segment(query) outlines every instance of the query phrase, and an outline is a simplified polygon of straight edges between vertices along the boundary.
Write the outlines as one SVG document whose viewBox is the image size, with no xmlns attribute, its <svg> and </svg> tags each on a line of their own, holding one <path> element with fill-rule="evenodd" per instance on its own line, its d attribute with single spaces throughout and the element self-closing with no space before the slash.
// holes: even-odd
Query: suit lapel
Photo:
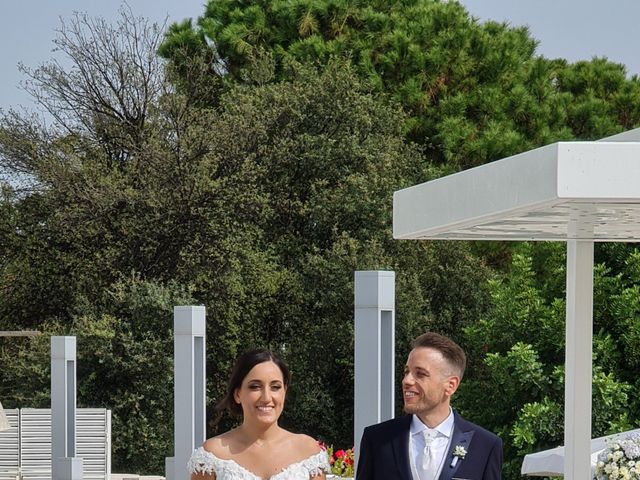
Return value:
<svg viewBox="0 0 640 480">
<path fill-rule="evenodd" d="M 397 430 L 392 441 L 392 447 L 398 470 L 399 470 L 402 476 L 400 480 L 412 480 L 409 453 L 409 433 L 412 415 L 406 415 L 402 417 Z"/>
<path fill-rule="evenodd" d="M 475 430 L 471 428 L 466 428 L 468 424 L 464 420 L 460 418 L 458 414 L 454 411 L 454 427 L 451 441 L 449 445 L 448 451 L 445 457 L 439 480 L 451 480 L 454 476 L 459 467 L 464 460 L 462 458 L 458 458 L 453 467 L 454 461 L 453 453 L 456 446 L 461 446 L 468 451 L 470 446 L 473 435 Z"/>
</svg>

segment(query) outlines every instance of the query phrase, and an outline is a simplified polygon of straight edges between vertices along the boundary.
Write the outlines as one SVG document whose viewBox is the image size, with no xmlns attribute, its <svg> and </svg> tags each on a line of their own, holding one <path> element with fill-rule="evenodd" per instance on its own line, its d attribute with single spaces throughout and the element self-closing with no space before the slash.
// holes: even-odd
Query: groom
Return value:
<svg viewBox="0 0 640 480">
<path fill-rule="evenodd" d="M 365 428 L 361 442 L 356 475 L 356 480 L 500 480 L 502 463 L 502 441 L 494 434 L 464 419 L 450 408 L 450 399 L 457 389 L 462 378 L 466 364 L 466 356 L 461 347 L 447 337 L 434 333 L 425 333 L 414 340 L 406 363 L 402 385 L 405 411 L 408 415 Z"/>
</svg>

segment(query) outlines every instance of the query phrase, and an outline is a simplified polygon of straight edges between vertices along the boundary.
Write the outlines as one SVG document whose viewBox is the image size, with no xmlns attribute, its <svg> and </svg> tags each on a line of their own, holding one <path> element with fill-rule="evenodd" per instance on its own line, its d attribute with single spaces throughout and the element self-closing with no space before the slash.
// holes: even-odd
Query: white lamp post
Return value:
<svg viewBox="0 0 640 480">
<path fill-rule="evenodd" d="M 174 457 L 167 457 L 164 462 L 167 480 L 187 480 L 190 476 L 187 469 L 187 463 L 194 449 L 202 445 L 205 439 L 206 357 L 206 312 L 204 306 L 174 306 Z"/>
<path fill-rule="evenodd" d="M 76 337 L 70 336 L 51 336 L 51 428 L 52 432 L 51 449 L 52 475 L 53 480 L 83 480 L 83 464 L 82 459 L 76 456 Z"/>
<path fill-rule="evenodd" d="M 395 383 L 394 379 L 395 361 L 395 271 L 355 271 L 354 293 L 355 315 L 355 365 L 354 432 L 356 463 L 360 452 L 360 442 L 364 427 L 394 418 L 394 399 Z"/>
</svg>

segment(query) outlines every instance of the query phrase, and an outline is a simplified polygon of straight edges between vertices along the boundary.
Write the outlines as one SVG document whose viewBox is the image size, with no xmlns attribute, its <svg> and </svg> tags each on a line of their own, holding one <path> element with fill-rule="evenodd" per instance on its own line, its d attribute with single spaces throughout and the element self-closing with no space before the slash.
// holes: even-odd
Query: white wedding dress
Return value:
<svg viewBox="0 0 640 480">
<path fill-rule="evenodd" d="M 216 474 L 216 480 L 307 480 L 322 473 L 326 473 L 330 472 L 330 467 L 326 451 L 321 451 L 303 460 L 289 465 L 280 472 L 266 479 L 258 476 L 241 466 L 233 460 L 227 459 L 221 459 L 217 457 L 212 453 L 201 447 L 194 451 L 188 463 L 188 469 L 190 473 L 197 473 Z"/>
</svg>

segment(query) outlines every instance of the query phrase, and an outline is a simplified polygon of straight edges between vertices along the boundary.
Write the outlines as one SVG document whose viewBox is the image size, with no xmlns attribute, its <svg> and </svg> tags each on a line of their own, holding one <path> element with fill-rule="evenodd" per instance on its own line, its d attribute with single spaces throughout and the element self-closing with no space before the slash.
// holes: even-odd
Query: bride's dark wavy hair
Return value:
<svg viewBox="0 0 640 480">
<path fill-rule="evenodd" d="M 235 391 L 240 388 L 244 379 L 253 367 L 261 363 L 272 361 L 278 366 L 282 373 L 284 386 L 288 387 L 291 377 L 289 369 L 282 359 L 272 352 L 266 349 L 259 348 L 245 352 L 238 357 L 235 363 L 228 383 L 226 395 L 216 406 L 216 410 L 220 412 L 226 410 L 232 415 L 236 417 L 241 417 L 243 413 L 241 405 L 235 402 L 234 395 Z"/>
</svg>

